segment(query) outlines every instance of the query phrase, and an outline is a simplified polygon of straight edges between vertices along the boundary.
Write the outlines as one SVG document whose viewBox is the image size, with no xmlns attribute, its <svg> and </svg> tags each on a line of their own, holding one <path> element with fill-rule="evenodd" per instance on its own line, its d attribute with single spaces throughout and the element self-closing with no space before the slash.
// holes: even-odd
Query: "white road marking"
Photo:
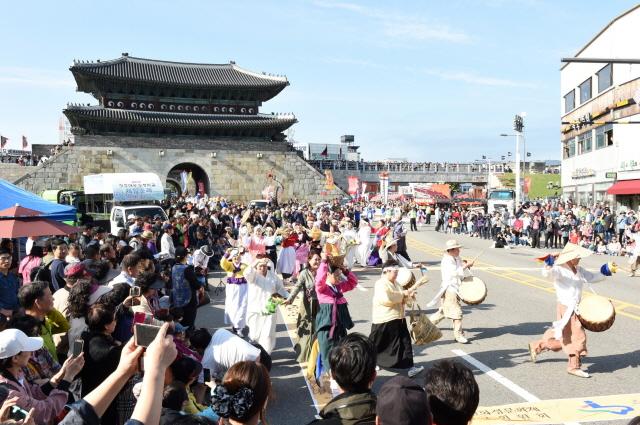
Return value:
<svg viewBox="0 0 640 425">
<path fill-rule="evenodd" d="M 358 284 L 357 286 L 356 284 L 356 289 L 357 289 L 363 292 L 367 292 L 369 291 L 368 288 L 361 286 L 363 285 Z"/>
<path fill-rule="evenodd" d="M 320 409 L 321 411 L 320 405 L 315 397 L 312 389 L 306 375 L 305 370 L 302 364 L 298 363 L 300 368 L 301 373 L 307 387 L 309 393 L 314 405 L 315 410 L 319 415 Z M 278 308 L 280 316 L 281 323 L 285 323 L 286 331 L 291 343 L 291 347 L 295 347 L 295 343 L 289 331 L 288 326 L 284 320 L 284 317 L 282 317 L 282 311 Z"/>
<path fill-rule="evenodd" d="M 452 352 L 490 377 L 502 385 L 528 402 L 536 402 L 541 401 L 540 399 L 526 390 L 484 364 L 462 350 L 458 349 L 454 349 Z M 564 425 L 581 425 L 577 422 L 568 422 Z"/>
</svg>

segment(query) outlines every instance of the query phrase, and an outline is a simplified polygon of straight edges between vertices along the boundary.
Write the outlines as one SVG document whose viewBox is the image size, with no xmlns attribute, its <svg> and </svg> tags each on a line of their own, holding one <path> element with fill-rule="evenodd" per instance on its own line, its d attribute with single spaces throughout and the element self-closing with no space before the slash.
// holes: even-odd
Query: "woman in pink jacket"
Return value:
<svg viewBox="0 0 640 425">
<path fill-rule="evenodd" d="M 316 317 L 316 336 L 318 341 L 323 373 L 328 373 L 330 368 L 328 358 L 329 353 L 334 344 L 347 334 L 347 330 L 354 326 L 349 313 L 347 301 L 342 293 L 355 289 L 358 281 L 356 276 L 344 266 L 340 267 L 334 266 L 323 259 L 316 274 L 315 285 L 319 306 L 319 310 Z"/>
<path fill-rule="evenodd" d="M 52 377 L 50 381 L 41 386 L 32 384 L 25 379 L 23 370 L 27 365 L 32 352 L 39 349 L 44 345 L 41 337 L 29 337 L 20 330 L 11 328 L 0 332 L 0 384 L 9 389 L 8 398 L 17 398 L 16 405 L 21 408 L 28 411 L 34 409 L 33 416 L 37 425 L 47 425 L 53 422 L 54 418 L 62 411 L 67 401 L 69 386 L 84 364 L 83 355 L 69 358 L 58 373 Z"/>
</svg>

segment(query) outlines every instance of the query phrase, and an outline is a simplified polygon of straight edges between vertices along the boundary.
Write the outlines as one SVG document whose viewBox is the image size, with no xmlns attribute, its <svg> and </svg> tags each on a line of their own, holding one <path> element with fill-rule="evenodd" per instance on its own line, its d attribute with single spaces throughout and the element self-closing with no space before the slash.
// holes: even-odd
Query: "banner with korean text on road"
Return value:
<svg viewBox="0 0 640 425">
<path fill-rule="evenodd" d="M 528 425 L 541 424 L 554 424 L 583 422 L 610 421 L 614 420 L 627 422 L 634 417 L 640 415 L 640 393 L 630 394 L 588 397 L 568 399 L 551 400 L 486 407 L 478 407 L 472 421 L 472 425 L 524 424 Z"/>
</svg>

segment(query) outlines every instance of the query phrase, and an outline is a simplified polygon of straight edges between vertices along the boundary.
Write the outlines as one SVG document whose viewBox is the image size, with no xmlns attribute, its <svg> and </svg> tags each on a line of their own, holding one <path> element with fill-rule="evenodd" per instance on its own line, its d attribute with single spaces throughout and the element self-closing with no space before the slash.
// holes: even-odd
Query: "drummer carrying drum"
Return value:
<svg viewBox="0 0 640 425">
<path fill-rule="evenodd" d="M 546 350 L 557 351 L 563 350 L 568 357 L 568 373 L 575 376 L 586 378 L 590 376 L 587 372 L 581 369 L 581 358 L 587 355 L 586 338 L 586 333 L 576 313 L 581 300 L 584 283 L 591 283 L 603 280 L 604 276 L 600 274 L 594 274 L 579 266 L 580 259 L 589 256 L 594 252 L 569 242 L 559 255 L 550 255 L 544 258 L 545 266 L 542 272 L 544 277 L 552 278 L 557 298 L 557 320 L 553 323 L 553 327 L 547 330 L 540 340 L 530 343 L 528 347 L 532 362 L 536 361 L 537 355 Z"/>
<path fill-rule="evenodd" d="M 461 282 L 465 275 L 465 271 L 473 267 L 474 261 L 461 260 L 460 255 L 460 249 L 462 246 L 455 240 L 447 240 L 445 248 L 446 251 L 441 262 L 441 270 L 442 282 L 440 290 L 434 298 L 427 306 L 432 308 L 440 299 L 441 303 L 437 312 L 430 316 L 430 320 L 435 324 L 439 323 L 443 318 L 450 318 L 453 322 L 453 327 L 454 337 L 457 342 L 464 344 L 469 343 L 462 330 L 462 311 L 458 294 Z"/>
</svg>

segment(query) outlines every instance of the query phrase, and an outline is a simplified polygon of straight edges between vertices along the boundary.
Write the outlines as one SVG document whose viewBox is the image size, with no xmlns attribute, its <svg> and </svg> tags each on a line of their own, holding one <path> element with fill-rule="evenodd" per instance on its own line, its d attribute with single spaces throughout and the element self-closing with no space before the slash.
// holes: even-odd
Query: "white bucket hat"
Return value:
<svg viewBox="0 0 640 425">
<path fill-rule="evenodd" d="M 452 240 L 448 240 L 445 244 L 445 251 L 447 251 L 451 249 L 460 248 L 464 247 L 456 240 L 454 239 L 450 239 Z"/>
<path fill-rule="evenodd" d="M 20 330 L 11 328 L 0 332 L 0 359 L 5 359 L 16 355 L 21 352 L 32 352 L 40 349 L 43 345 L 43 339 L 40 337 L 28 337 L 25 333 Z"/>
<path fill-rule="evenodd" d="M 593 254 L 591 250 L 584 248 L 572 243 L 567 243 L 562 251 L 553 264 L 564 264 L 569 261 L 574 259 L 587 257 Z"/>
</svg>

